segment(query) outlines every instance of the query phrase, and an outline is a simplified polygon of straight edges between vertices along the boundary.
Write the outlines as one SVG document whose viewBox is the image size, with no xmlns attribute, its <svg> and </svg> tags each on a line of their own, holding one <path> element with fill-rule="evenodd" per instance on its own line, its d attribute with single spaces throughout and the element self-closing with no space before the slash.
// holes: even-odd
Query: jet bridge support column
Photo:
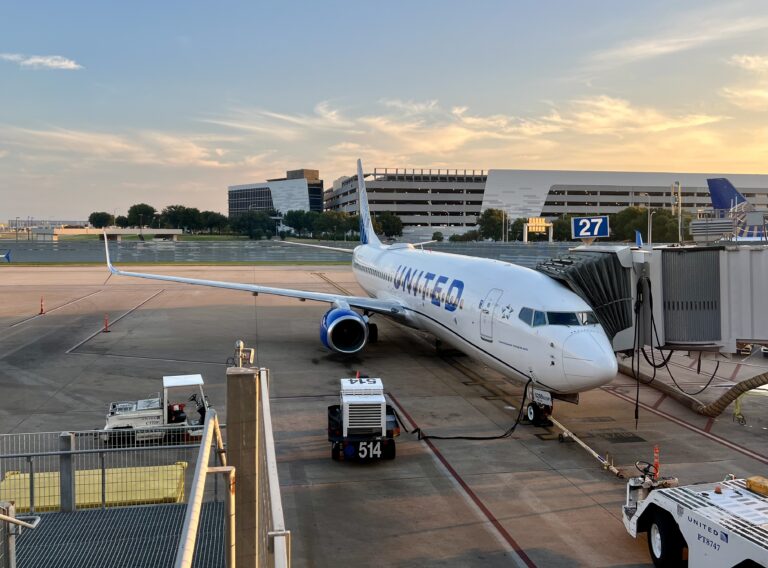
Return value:
<svg viewBox="0 0 768 568">
<path fill-rule="evenodd" d="M 261 394 L 259 384 L 259 369 L 234 367 L 227 369 L 227 453 L 228 465 L 235 466 L 237 473 L 237 490 L 235 494 L 235 511 L 236 519 L 235 539 L 237 544 L 236 553 L 236 565 L 241 566 L 254 566 L 258 564 L 260 543 L 261 525 L 267 519 L 260 519 L 260 481 L 259 476 L 260 445 L 259 440 L 262 435 L 260 431 Z"/>
<path fill-rule="evenodd" d="M 62 512 L 72 512 L 76 509 L 75 482 L 75 472 L 72 454 L 64 453 L 59 456 L 60 508 Z M 75 448 L 75 438 L 73 432 L 61 432 L 59 438 L 59 450 L 63 452 L 72 452 Z"/>
</svg>

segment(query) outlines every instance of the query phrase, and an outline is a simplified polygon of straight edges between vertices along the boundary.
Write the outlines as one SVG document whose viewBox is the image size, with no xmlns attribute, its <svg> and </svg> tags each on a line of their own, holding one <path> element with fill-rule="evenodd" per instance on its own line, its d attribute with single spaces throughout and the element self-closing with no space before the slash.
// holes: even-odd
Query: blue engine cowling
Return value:
<svg viewBox="0 0 768 568">
<path fill-rule="evenodd" d="M 320 337 L 323 344 L 332 351 L 345 354 L 353 354 L 361 351 L 368 341 L 368 325 L 363 316 L 349 309 L 338 308 L 334 307 L 324 314 L 320 326 Z"/>
</svg>

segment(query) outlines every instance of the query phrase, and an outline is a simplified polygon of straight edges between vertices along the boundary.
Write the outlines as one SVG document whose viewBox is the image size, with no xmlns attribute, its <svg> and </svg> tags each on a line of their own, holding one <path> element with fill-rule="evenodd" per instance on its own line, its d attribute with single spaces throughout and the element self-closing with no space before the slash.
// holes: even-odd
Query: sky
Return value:
<svg viewBox="0 0 768 568">
<path fill-rule="evenodd" d="M 317 168 L 328 186 L 341 175 L 353 175 L 358 156 L 366 167 L 567 169 L 732 173 L 768 173 L 768 4 L 764 0 L 607 2 L 594 0 L 461 2 L 449 0 L 226 2 L 94 2 L 6 2 L 0 16 L 0 224 L 14 218 L 85 219 L 92 210 L 123 214 L 132 203 L 146 202 L 160 209 L 173 203 L 226 213 L 227 186 L 282 176 L 287 169 Z"/>
</svg>

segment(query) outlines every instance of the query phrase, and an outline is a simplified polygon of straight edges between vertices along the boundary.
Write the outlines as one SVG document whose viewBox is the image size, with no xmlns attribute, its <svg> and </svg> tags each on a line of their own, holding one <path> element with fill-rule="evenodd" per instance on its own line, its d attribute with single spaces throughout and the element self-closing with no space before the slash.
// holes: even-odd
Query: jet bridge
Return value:
<svg viewBox="0 0 768 568">
<path fill-rule="evenodd" d="M 645 345 L 661 345 L 669 349 L 734 353 L 738 343 L 755 343 L 768 344 L 768 295 L 764 292 L 768 277 L 768 246 L 727 244 L 712 246 L 686 246 L 668 245 L 642 249 L 628 246 L 580 246 L 570 250 L 568 254 L 540 263 L 536 269 L 563 283 L 590 304 L 612 342 L 615 351 L 631 350 L 635 343 L 636 325 L 639 342 Z"/>
</svg>

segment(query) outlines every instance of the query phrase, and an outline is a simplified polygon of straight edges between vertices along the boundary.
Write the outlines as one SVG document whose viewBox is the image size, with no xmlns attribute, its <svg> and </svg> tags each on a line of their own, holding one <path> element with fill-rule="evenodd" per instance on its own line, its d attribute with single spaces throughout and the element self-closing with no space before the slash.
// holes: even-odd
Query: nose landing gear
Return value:
<svg viewBox="0 0 768 568">
<path fill-rule="evenodd" d="M 546 427 L 553 426 L 553 422 L 549 418 L 552 413 L 552 405 L 545 405 L 532 401 L 527 405 L 526 412 L 526 417 L 531 425 L 542 427 Z"/>
</svg>

